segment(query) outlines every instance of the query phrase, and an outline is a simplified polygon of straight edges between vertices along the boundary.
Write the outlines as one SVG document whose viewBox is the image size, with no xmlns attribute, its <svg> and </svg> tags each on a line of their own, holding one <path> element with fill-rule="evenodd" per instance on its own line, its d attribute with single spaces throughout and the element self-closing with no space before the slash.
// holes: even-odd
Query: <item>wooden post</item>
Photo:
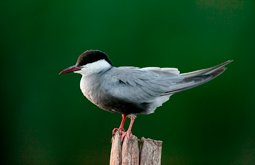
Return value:
<svg viewBox="0 0 255 165">
<path fill-rule="evenodd" d="M 140 164 L 143 165 L 160 165 L 161 163 L 161 157 L 162 143 L 163 143 L 162 141 L 158 141 L 150 139 L 145 139 L 143 136 L 141 140 L 140 159 Z"/>
<path fill-rule="evenodd" d="M 162 141 L 158 141 L 150 139 L 145 139 L 143 136 L 141 140 L 139 140 L 136 136 L 132 135 L 131 135 L 129 140 L 126 136 L 122 144 L 121 140 L 121 136 L 118 131 L 116 133 L 112 140 L 112 144 L 110 160 L 110 165 L 160 165 L 161 163 L 161 159 Z M 140 142 L 140 150 L 139 152 L 138 142 Z"/>
<path fill-rule="evenodd" d="M 122 161 L 122 155 L 121 150 L 122 152 L 121 145 L 121 135 L 119 134 L 119 130 L 112 139 L 112 145 L 111 152 L 110 161 L 110 165 L 121 165 Z"/>
</svg>

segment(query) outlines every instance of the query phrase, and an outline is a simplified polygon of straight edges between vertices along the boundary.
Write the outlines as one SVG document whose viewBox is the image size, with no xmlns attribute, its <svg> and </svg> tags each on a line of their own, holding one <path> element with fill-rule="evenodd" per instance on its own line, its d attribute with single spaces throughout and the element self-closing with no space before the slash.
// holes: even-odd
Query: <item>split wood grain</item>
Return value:
<svg viewBox="0 0 255 165">
<path fill-rule="evenodd" d="M 162 143 L 163 143 L 162 141 L 158 141 L 150 139 L 145 139 L 143 136 L 141 140 L 140 159 L 140 165 L 160 165 L 161 163 L 161 159 Z"/>
<path fill-rule="evenodd" d="M 121 136 L 119 132 L 116 132 L 115 136 L 112 139 L 112 145 L 111 152 L 110 161 L 110 165 L 122 165 L 122 159 L 121 161 L 122 156 L 121 141 Z"/>
<path fill-rule="evenodd" d="M 148 139 L 144 138 L 143 136 L 141 140 L 139 140 L 136 136 L 132 135 L 131 135 L 129 140 L 126 136 L 122 144 L 121 139 L 121 135 L 117 131 L 115 135 L 112 139 L 112 144 L 110 160 L 110 165 L 161 165 L 161 161 L 162 141 L 153 140 L 148 138 Z M 140 146 L 140 151 L 138 145 L 139 141 L 141 143 Z"/>
</svg>

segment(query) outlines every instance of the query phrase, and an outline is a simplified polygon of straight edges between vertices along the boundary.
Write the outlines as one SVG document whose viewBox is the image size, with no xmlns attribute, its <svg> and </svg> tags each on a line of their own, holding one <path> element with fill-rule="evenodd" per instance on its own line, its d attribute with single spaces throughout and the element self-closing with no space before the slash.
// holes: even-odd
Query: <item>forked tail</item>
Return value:
<svg viewBox="0 0 255 165">
<path fill-rule="evenodd" d="M 218 76 L 226 70 L 226 69 L 224 66 L 232 62 L 234 60 L 229 60 L 225 62 L 216 66 L 206 69 L 199 70 L 187 73 L 179 74 L 184 77 L 184 79 L 174 85 L 172 90 L 161 95 L 167 95 L 182 91 L 187 90 L 194 87 L 198 86 L 207 82 L 213 79 Z"/>
</svg>

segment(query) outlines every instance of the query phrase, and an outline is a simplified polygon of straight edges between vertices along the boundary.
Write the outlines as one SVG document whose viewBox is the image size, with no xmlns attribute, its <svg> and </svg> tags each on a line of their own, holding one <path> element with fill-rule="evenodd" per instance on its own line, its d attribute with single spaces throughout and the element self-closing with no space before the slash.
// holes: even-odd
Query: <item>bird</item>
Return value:
<svg viewBox="0 0 255 165">
<path fill-rule="evenodd" d="M 109 112 L 122 114 L 122 120 L 119 128 L 114 128 L 112 132 L 113 136 L 118 130 L 121 134 L 122 140 L 126 137 L 130 138 L 132 132 L 131 130 L 137 114 L 151 114 L 174 94 L 183 91 L 190 89 L 205 83 L 213 79 L 218 76 L 226 70 L 225 66 L 234 60 L 229 60 L 216 66 L 209 68 L 186 73 L 182 73 L 176 68 L 146 67 L 142 68 L 130 66 L 131 67 L 114 67 L 107 54 L 99 50 L 87 50 L 78 57 L 76 64 L 63 70 L 58 74 L 64 74 L 74 72 L 82 75 L 80 82 L 80 88 L 83 94 L 87 99 L 100 108 Z M 124 130 L 124 124 L 127 117 L 130 117 L 130 123 L 127 131 Z"/>
</svg>

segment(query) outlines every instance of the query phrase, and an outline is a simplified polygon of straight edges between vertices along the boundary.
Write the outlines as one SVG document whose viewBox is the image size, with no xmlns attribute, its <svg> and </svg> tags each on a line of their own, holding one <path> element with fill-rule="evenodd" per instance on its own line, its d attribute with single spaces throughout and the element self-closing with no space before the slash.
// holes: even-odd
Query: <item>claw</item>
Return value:
<svg viewBox="0 0 255 165">
<path fill-rule="evenodd" d="M 125 132 L 124 128 L 114 128 L 112 132 L 112 136 L 114 136 L 118 130 L 119 132 L 120 130 L 120 134 L 124 134 L 122 133 Z"/>
<path fill-rule="evenodd" d="M 118 130 L 118 128 L 114 128 L 112 132 L 112 135 L 113 137 Z"/>
<path fill-rule="evenodd" d="M 126 135 L 128 139 L 130 139 L 130 135 L 133 133 L 130 131 L 126 131 L 128 132 L 124 132 L 122 135 L 121 140 L 123 142 L 125 137 Z"/>
</svg>

